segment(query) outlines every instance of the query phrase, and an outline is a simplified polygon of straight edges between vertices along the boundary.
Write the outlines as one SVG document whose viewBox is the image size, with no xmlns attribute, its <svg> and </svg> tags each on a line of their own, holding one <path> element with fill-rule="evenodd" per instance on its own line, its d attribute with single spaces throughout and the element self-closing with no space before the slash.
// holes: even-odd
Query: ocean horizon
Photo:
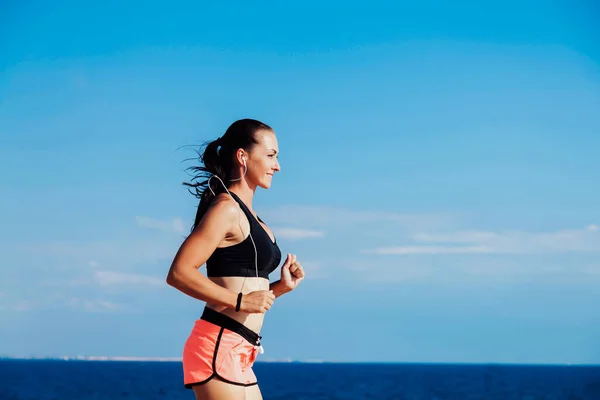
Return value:
<svg viewBox="0 0 600 400">
<path fill-rule="evenodd" d="M 453 361 L 378 361 L 380 360 L 366 361 L 332 360 L 318 359 L 274 359 L 264 358 L 255 360 L 255 364 L 266 363 L 290 363 L 313 364 L 373 364 L 396 365 L 461 365 L 484 366 L 488 365 L 507 366 L 538 366 L 561 367 L 600 367 L 600 364 L 592 363 L 540 362 L 497 362 L 493 361 L 485 362 Z M 0 356 L 0 361 L 9 360 L 16 360 L 81 361 L 103 361 L 126 362 L 182 362 L 182 357 L 170 357 L 152 356 L 148 357 L 138 356 L 69 356 Z"/>
</svg>

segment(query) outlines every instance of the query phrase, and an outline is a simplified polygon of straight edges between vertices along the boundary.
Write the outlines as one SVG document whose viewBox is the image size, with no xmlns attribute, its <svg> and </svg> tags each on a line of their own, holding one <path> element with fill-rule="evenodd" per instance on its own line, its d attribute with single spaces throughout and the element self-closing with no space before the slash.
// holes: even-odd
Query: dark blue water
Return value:
<svg viewBox="0 0 600 400">
<path fill-rule="evenodd" d="M 494 400 L 524 399 L 533 400 L 600 400 L 600 367 L 561 366 L 460 365 L 404 364 L 311 364 L 289 363 L 256 363 L 254 368 L 265 400 L 272 399 L 340 399 L 473 400 L 477 399 Z M 193 391 L 183 389 L 181 365 L 177 362 L 41 361 L 0 360 L 0 400 L 123 400 L 194 399 Z"/>
</svg>

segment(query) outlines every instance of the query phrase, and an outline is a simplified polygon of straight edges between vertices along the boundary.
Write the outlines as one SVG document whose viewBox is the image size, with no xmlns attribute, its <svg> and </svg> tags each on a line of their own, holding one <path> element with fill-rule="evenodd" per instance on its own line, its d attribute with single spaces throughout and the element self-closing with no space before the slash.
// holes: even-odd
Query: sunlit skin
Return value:
<svg viewBox="0 0 600 400">
<path fill-rule="evenodd" d="M 271 308 L 276 298 L 295 289 L 304 278 L 304 271 L 294 254 L 287 254 L 282 265 L 280 279 L 270 284 L 268 279 L 257 277 L 230 277 L 208 278 L 198 271 L 217 247 L 227 247 L 241 242 L 248 236 L 250 228 L 249 221 L 237 203 L 225 192 L 216 196 L 200 223 L 182 244 L 173 261 L 166 282 L 192 297 L 206 302 L 206 306 L 235 319 L 258 334 L 262 328 L 265 312 Z M 256 218 L 252 205 L 253 196 L 258 186 L 265 189 L 270 188 L 274 175 L 281 170 L 278 160 L 279 148 L 275 133 L 269 129 L 255 132 L 254 137 L 257 143 L 248 151 L 239 148 L 235 154 L 235 169 L 232 173 L 233 181 L 227 190 L 235 193 L 246 205 Z M 258 385 L 247 387 L 231 385 L 214 379 L 205 384 L 193 387 L 197 399 L 209 399 L 226 398 L 252 400 L 262 398 Z M 243 294 L 240 311 L 235 311 L 237 296 L 240 290 Z M 273 242 L 274 235 L 270 228 L 257 220 Z"/>
</svg>

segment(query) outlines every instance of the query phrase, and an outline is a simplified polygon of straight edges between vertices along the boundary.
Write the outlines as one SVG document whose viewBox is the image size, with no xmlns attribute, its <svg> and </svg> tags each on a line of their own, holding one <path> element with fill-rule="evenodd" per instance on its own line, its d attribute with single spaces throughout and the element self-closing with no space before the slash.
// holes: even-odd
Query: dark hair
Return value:
<svg viewBox="0 0 600 400">
<path fill-rule="evenodd" d="M 200 200 L 192 230 L 198 225 L 214 197 L 225 191 L 222 183 L 216 178 L 211 179 L 209 188 L 209 180 L 212 175 L 217 175 L 229 189 L 234 164 L 235 154 L 239 148 L 249 151 L 257 142 L 255 138 L 255 133 L 260 130 L 273 130 L 269 126 L 257 120 L 251 119 L 240 119 L 231 124 L 222 137 L 204 144 L 204 149 L 202 153 L 198 152 L 198 157 L 201 165 L 187 168 L 195 173 L 190 183 L 184 181 L 184 185 L 190 187 L 189 191 Z"/>
</svg>

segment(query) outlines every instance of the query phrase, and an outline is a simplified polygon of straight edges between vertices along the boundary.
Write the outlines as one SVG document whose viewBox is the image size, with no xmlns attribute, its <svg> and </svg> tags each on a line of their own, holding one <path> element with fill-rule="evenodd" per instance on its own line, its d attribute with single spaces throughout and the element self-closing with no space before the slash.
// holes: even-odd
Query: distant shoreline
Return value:
<svg viewBox="0 0 600 400">
<path fill-rule="evenodd" d="M 303 364 L 333 364 L 362 365 L 376 364 L 385 365 L 428 365 L 451 366 L 505 366 L 524 367 L 528 366 L 545 367 L 593 367 L 600 368 L 600 364 L 553 363 L 530 363 L 474 362 L 428 362 L 406 361 L 337 361 L 315 360 L 269 359 L 257 360 L 256 363 Z M 107 356 L 73 356 L 51 357 L 0 356 L 0 361 L 58 361 L 117 362 L 182 362 L 181 357 L 137 357 L 117 356 L 113 357 Z"/>
<path fill-rule="evenodd" d="M 122 356 L 118 357 L 100 356 L 67 356 L 45 357 L 20 357 L 0 357 L 0 360 L 18 360 L 45 361 L 43 360 L 52 361 L 142 361 L 165 362 L 181 362 L 181 357 L 128 357 Z"/>
<path fill-rule="evenodd" d="M 0 360 L 21 360 L 25 361 L 29 360 L 34 361 L 108 361 L 133 362 L 182 362 L 181 357 L 139 357 L 117 356 L 62 356 L 48 357 L 4 356 L 0 356 Z M 255 362 L 284 363 L 322 363 L 322 360 L 314 360 L 298 361 L 286 359 L 266 359 Z"/>
<path fill-rule="evenodd" d="M 171 357 L 133 357 L 119 356 L 115 357 L 105 356 L 71 356 L 39 357 L 13 356 L 15 357 L 0 357 L 0 360 L 29 360 L 33 361 L 36 360 L 41 361 L 45 360 L 52 361 L 141 361 L 164 362 L 182 362 L 181 358 Z"/>
</svg>

